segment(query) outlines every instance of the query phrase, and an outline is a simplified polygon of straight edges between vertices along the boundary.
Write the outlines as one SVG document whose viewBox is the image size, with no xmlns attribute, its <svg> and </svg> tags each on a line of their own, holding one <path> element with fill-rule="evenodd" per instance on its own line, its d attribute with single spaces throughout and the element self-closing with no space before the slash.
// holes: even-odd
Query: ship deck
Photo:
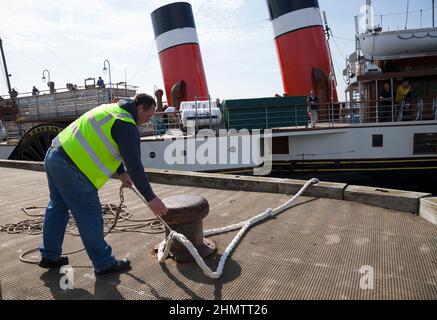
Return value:
<svg viewBox="0 0 437 320">
<path fill-rule="evenodd" d="M 129 257 L 134 267 L 129 273 L 95 278 L 87 256 L 83 252 L 69 257 L 74 270 L 74 290 L 62 290 L 59 285 L 61 274 L 18 261 L 21 252 L 39 245 L 42 236 L 0 234 L 0 299 L 118 299 L 158 300 L 165 299 L 239 299 L 243 300 L 340 299 L 437 299 L 437 227 L 415 215 L 366 205 L 348 201 L 302 197 L 294 207 L 274 218 L 252 228 L 244 237 L 226 264 L 223 276 L 217 280 L 208 279 L 195 263 L 177 264 L 171 260 L 161 265 L 152 253 L 153 247 L 163 239 L 163 234 L 154 235 L 115 233 L 106 237 L 118 258 Z M 162 197 L 177 194 L 193 193 L 203 195 L 210 202 L 210 213 L 203 223 L 206 229 L 232 224 L 246 219 L 263 211 L 268 207 L 276 207 L 290 198 L 284 194 L 232 191 L 158 184 L 153 184 L 155 192 Z M 25 220 L 26 216 L 21 211 L 22 207 L 47 205 L 48 195 L 45 173 L 0 167 L 1 204 L 0 225 Z M 138 220 L 153 216 L 136 196 L 128 192 L 125 196 L 128 208 Z M 210 237 L 218 246 L 218 253 L 205 261 L 214 270 L 223 251 L 236 233 L 232 233 Z M 99 192 L 102 202 L 118 203 L 119 181 L 111 181 Z M 363 275 L 359 270 L 364 266 L 371 266 L 374 271 L 373 290 L 364 290 L 359 286 Z M 77 249 L 82 245 L 80 239 L 66 235 L 63 250 Z"/>
</svg>

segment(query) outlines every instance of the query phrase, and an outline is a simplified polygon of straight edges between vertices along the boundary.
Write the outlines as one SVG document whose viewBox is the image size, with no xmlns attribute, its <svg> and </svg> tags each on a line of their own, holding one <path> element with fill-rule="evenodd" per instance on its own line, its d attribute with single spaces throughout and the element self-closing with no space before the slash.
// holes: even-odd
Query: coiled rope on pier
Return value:
<svg viewBox="0 0 437 320">
<path fill-rule="evenodd" d="M 137 220 L 132 218 L 132 215 L 126 208 L 124 197 L 123 188 L 120 188 L 119 195 L 121 202 L 117 205 L 109 203 L 102 205 L 104 227 L 106 230 L 103 237 L 105 237 L 111 233 L 131 232 L 147 234 L 158 234 L 164 232 L 164 226 L 157 218 Z M 29 211 L 39 209 L 47 209 L 44 207 L 28 207 L 21 210 L 28 216 L 32 218 L 13 224 L 0 225 L 0 232 L 5 232 L 9 234 L 19 234 L 38 235 L 43 233 L 44 214 L 31 214 Z M 40 262 L 25 258 L 25 257 L 40 250 L 38 246 L 21 254 L 19 258 L 21 262 L 32 264 L 37 264 Z M 77 227 L 74 219 L 70 219 L 67 225 L 66 234 L 76 237 L 80 234 L 76 231 Z M 63 255 L 72 255 L 84 251 L 84 248 L 63 253 Z"/>
</svg>

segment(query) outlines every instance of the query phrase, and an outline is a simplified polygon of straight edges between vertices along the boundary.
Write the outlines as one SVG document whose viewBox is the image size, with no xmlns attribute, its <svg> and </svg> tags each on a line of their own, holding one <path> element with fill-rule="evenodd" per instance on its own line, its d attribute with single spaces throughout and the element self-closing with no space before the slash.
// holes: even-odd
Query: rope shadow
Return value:
<svg viewBox="0 0 437 320">
<path fill-rule="evenodd" d="M 171 273 L 166 264 L 160 264 L 162 270 L 168 277 L 171 281 L 172 281 L 188 295 L 193 300 L 204 300 L 203 298 L 199 296 L 193 291 L 189 288 L 182 282 L 179 280 Z"/>
<path fill-rule="evenodd" d="M 158 293 L 154 287 L 148 283 L 145 282 L 145 281 L 130 273 L 125 274 L 129 276 L 141 284 L 147 286 L 149 289 L 151 294 L 158 300 L 162 300 L 166 301 L 169 300 L 173 300 L 173 299 L 168 297 L 162 296 Z"/>
<path fill-rule="evenodd" d="M 231 282 L 237 279 L 241 274 L 242 270 L 240 264 L 238 263 L 229 256 L 226 261 L 224 270 L 222 276 L 218 279 L 214 279 L 207 277 L 195 262 L 191 263 L 177 263 L 177 270 L 186 278 L 194 282 L 198 283 L 202 283 L 207 285 L 211 285 L 215 287 L 214 294 L 214 299 L 218 300 L 222 300 L 222 289 L 224 284 Z M 218 254 L 213 255 L 204 260 L 206 264 L 211 270 L 215 271 L 217 268 L 222 255 Z"/>
</svg>

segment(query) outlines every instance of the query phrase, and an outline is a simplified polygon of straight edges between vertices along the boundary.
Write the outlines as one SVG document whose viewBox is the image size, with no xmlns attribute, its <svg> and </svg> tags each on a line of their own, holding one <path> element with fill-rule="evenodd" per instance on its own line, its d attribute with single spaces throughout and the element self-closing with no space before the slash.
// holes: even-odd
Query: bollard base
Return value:
<svg viewBox="0 0 437 320">
<path fill-rule="evenodd" d="M 183 247 L 183 249 L 178 246 L 178 249 L 176 250 L 171 249 L 170 252 L 171 258 L 178 263 L 187 263 L 194 262 L 195 260 L 188 250 Z M 202 258 L 206 258 L 216 253 L 217 249 L 215 243 L 211 240 L 204 238 L 203 242 L 200 246 L 196 246 L 197 251 L 198 249 L 199 254 Z M 156 253 L 158 252 L 159 244 L 155 246 L 154 251 Z"/>
<path fill-rule="evenodd" d="M 213 241 L 204 238 L 203 229 L 203 219 L 209 214 L 209 205 L 206 199 L 199 195 L 182 194 L 169 197 L 162 200 L 168 208 L 168 212 L 164 219 L 168 226 L 165 231 L 165 238 L 169 236 L 171 230 L 184 235 L 194 246 L 202 258 L 207 257 L 216 252 L 216 246 Z M 179 241 L 173 241 L 170 251 L 172 257 L 177 263 L 186 262 L 193 262 L 195 260 L 187 249 Z"/>
</svg>

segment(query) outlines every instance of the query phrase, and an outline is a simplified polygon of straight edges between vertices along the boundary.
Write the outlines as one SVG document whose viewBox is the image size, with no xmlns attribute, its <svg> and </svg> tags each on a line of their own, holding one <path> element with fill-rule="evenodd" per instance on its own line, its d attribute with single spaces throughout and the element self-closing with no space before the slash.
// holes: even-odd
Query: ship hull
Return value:
<svg viewBox="0 0 437 320">
<path fill-rule="evenodd" d="M 397 158 L 383 160 L 379 159 L 364 161 L 357 159 L 349 161 L 340 161 L 333 159 L 326 159 L 321 162 L 291 162 L 287 165 L 283 164 L 278 164 L 273 166 L 272 177 L 285 178 L 300 179 L 304 180 L 316 177 L 323 181 L 336 182 L 383 188 L 409 190 L 413 191 L 437 193 L 437 158 L 434 158 L 417 158 L 413 160 L 410 158 L 401 159 Z"/>
<path fill-rule="evenodd" d="M 413 190 L 437 193 L 435 181 L 437 181 L 437 121 L 419 121 L 377 124 L 363 124 L 335 127 L 322 127 L 314 129 L 302 129 L 277 130 L 273 132 L 272 147 L 272 170 L 268 174 L 274 177 L 300 179 L 317 178 L 321 180 L 379 187 Z M 261 135 L 256 137 L 249 134 L 231 135 L 224 136 L 213 136 L 206 139 L 199 137 L 154 137 L 144 138 L 141 143 L 142 162 L 146 168 L 200 172 L 213 172 L 230 174 L 253 175 L 255 168 L 266 165 L 264 156 L 265 142 Z M 419 148 L 421 144 L 426 146 L 425 149 Z M 10 146 L 0 146 L 9 150 Z"/>
</svg>

